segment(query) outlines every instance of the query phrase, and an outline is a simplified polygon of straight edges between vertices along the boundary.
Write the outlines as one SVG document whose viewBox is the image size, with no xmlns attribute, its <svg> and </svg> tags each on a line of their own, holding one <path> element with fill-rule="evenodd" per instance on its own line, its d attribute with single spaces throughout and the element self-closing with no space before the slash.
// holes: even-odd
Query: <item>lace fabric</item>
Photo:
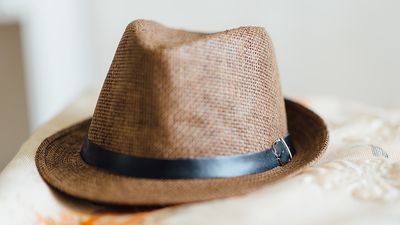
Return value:
<svg viewBox="0 0 400 225">
<path fill-rule="evenodd" d="M 150 208 L 124 211 L 113 211 L 108 208 L 70 199 L 50 190 L 40 177 L 34 165 L 34 152 L 42 140 L 50 134 L 87 117 L 93 112 L 93 103 L 98 95 L 94 94 L 83 97 L 68 108 L 60 115 L 38 130 L 22 147 L 17 155 L 0 175 L 0 220 L 2 224 L 165 224 L 266 224 L 275 223 L 279 214 L 279 224 L 399 224 L 400 217 L 400 109 L 383 109 L 335 99 L 319 98 L 303 98 L 299 100 L 316 111 L 327 121 L 330 131 L 330 143 L 326 154 L 314 165 L 296 176 L 288 178 L 268 186 L 248 195 L 193 204 L 170 207 L 154 210 Z"/>
</svg>

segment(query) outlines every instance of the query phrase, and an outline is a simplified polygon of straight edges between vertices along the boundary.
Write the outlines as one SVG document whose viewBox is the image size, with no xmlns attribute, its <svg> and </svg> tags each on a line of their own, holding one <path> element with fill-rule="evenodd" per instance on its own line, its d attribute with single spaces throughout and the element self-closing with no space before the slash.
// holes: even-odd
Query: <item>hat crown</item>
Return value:
<svg viewBox="0 0 400 225">
<path fill-rule="evenodd" d="M 280 87 L 278 70 L 271 41 L 265 30 L 259 27 L 242 27 L 222 32 L 207 34 L 171 29 L 151 21 L 137 20 L 128 25 L 120 42 L 99 97 L 88 134 L 89 140 L 103 147 L 118 152 L 138 156 L 162 158 L 189 158 L 222 155 L 230 155 L 257 152 L 270 147 L 275 140 L 287 133 L 286 115 L 284 101 Z"/>
</svg>

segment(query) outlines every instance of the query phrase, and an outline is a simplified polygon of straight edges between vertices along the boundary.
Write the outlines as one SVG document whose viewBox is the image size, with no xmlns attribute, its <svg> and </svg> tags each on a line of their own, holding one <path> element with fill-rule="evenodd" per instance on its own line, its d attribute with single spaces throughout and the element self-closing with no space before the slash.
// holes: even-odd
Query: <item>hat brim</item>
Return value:
<svg viewBox="0 0 400 225">
<path fill-rule="evenodd" d="M 326 149 L 328 141 L 328 132 L 325 123 L 318 115 L 298 103 L 286 99 L 285 103 L 287 114 L 289 132 L 296 149 L 296 156 L 287 164 L 262 173 L 231 178 L 178 180 L 164 180 L 135 178 L 113 174 L 85 163 L 80 156 L 80 149 L 90 124 L 90 119 L 84 121 L 60 131 L 44 140 L 36 154 L 36 164 L 40 174 L 48 184 L 60 191 L 75 197 L 99 203 L 119 205 L 164 205 L 206 200 L 244 194 L 257 189 L 264 185 L 297 173 L 319 158 Z"/>
</svg>

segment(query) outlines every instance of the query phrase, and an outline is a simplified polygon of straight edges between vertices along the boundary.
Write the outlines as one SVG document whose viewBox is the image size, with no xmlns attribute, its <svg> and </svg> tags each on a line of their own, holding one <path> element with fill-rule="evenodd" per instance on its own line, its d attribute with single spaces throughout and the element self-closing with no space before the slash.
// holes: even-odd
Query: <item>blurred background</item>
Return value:
<svg viewBox="0 0 400 225">
<path fill-rule="evenodd" d="M 272 37 L 277 55 L 283 90 L 287 96 L 330 96 L 354 100 L 384 107 L 399 107 L 400 61 L 400 1 L 390 0 L 374 1 L 352 0 L 320 1 L 316 0 L 236 1 L 226 1 L 206 0 L 199 1 L 177 0 L 164 1 L 144 0 L 139 1 L 125 0 L 107 1 L 103 0 L 0 0 L 0 171 L 16 153 L 19 147 L 36 128 L 53 117 L 69 104 L 89 89 L 99 89 L 104 79 L 120 38 L 127 24 L 133 20 L 140 18 L 151 19 L 172 27 L 211 32 L 246 25 L 264 26 Z"/>
</svg>

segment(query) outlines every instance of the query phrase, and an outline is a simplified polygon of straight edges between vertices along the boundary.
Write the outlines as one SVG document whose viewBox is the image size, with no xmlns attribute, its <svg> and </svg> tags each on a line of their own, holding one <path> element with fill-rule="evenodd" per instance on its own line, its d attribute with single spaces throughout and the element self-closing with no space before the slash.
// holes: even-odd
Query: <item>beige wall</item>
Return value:
<svg viewBox="0 0 400 225">
<path fill-rule="evenodd" d="M 399 12 L 400 1 L 392 0 L 351 0 L 324 1 L 312 0 L 301 1 L 291 0 L 240 0 L 224 1 L 206 0 L 198 1 L 176 0 L 165 1 L 149 0 L 143 1 L 121 0 L 91 0 L 87 1 L 73 0 L 42 0 L 38 1 L 28 0 L 0 0 L 0 15 L 10 16 L 21 22 L 22 27 L 30 128 L 33 130 L 54 116 L 83 92 L 91 84 L 102 84 L 118 43 L 126 25 L 133 20 L 140 18 L 152 19 L 173 27 L 212 32 L 243 25 L 256 25 L 266 27 L 272 38 L 276 50 L 284 94 L 289 95 L 325 95 L 355 100 L 382 106 L 400 107 L 400 102 L 392 96 L 399 96 L 400 68 L 398 63 L 400 48 L 400 16 Z"/>
<path fill-rule="evenodd" d="M 28 137 L 28 126 L 24 84 L 21 45 L 19 27 L 17 24 L 0 24 L 0 171 L 17 152 L 20 146 Z"/>
</svg>

